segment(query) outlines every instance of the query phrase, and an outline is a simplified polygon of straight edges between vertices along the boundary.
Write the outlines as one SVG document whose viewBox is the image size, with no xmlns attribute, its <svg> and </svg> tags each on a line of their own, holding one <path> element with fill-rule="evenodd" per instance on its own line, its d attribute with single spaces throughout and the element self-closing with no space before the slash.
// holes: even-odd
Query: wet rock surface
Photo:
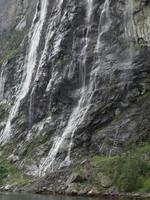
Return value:
<svg viewBox="0 0 150 200">
<path fill-rule="evenodd" d="M 0 89 L 3 93 L 0 97 L 0 114 L 1 148 L 4 155 L 18 167 L 24 170 L 28 175 L 37 177 L 45 175 L 45 179 L 40 182 L 39 190 L 58 191 L 68 191 L 68 193 L 78 193 L 78 189 L 86 178 L 79 175 L 74 177 L 67 189 L 66 182 L 70 177 L 73 170 L 70 164 L 79 161 L 94 155 L 101 155 L 112 156 L 121 155 L 127 151 L 129 144 L 138 145 L 142 143 L 150 141 L 150 108 L 150 37 L 150 15 L 149 13 L 150 5 L 149 1 L 128 0 L 112 0 L 108 1 L 100 0 L 86 1 L 67 0 L 61 1 L 50 0 L 47 6 L 47 11 L 40 35 L 40 39 L 36 52 L 36 61 L 27 93 L 21 100 L 17 111 L 14 115 L 11 121 L 11 130 L 6 138 L 4 132 L 6 126 L 13 106 L 21 94 L 21 90 L 26 74 L 25 66 L 27 53 L 30 49 L 31 37 L 40 18 L 39 14 L 42 9 L 41 3 L 38 3 L 36 8 L 37 14 L 32 24 L 33 28 L 28 34 L 35 11 L 36 1 L 4 1 L 0 0 L 1 5 L 6 6 L 0 17 L 0 35 L 5 30 L 12 35 L 10 31 L 15 31 L 14 36 L 4 47 L 0 52 L 2 59 L 0 59 Z M 101 181 L 101 185 L 105 188 L 110 188 L 112 185 L 110 180 L 103 175 Z M 90 188 L 88 185 L 82 189 L 81 193 L 85 193 L 97 190 Z M 13 47 L 10 47 L 16 38 L 20 38 L 17 43 L 13 43 Z M 6 17 L 6 11 L 10 13 Z M 11 51 L 7 52 L 8 46 Z"/>
</svg>

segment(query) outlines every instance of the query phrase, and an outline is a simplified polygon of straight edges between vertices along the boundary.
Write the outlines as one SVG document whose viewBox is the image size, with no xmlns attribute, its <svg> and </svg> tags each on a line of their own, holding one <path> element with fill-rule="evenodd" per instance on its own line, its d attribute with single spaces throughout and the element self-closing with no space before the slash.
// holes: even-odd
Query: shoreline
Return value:
<svg viewBox="0 0 150 200">
<path fill-rule="evenodd" d="M 7 189 L 9 190 L 4 189 L 0 189 L 0 193 L 26 193 L 42 195 L 58 196 L 62 195 L 63 196 L 83 197 L 100 198 L 108 200 L 110 199 L 113 200 L 150 200 L 150 193 L 140 193 L 136 192 L 128 193 L 120 193 L 122 192 L 114 193 L 106 193 L 104 192 L 92 194 L 84 193 L 86 194 L 72 193 L 60 192 L 44 191 L 37 191 L 25 190 L 19 189 L 19 190 Z"/>
</svg>

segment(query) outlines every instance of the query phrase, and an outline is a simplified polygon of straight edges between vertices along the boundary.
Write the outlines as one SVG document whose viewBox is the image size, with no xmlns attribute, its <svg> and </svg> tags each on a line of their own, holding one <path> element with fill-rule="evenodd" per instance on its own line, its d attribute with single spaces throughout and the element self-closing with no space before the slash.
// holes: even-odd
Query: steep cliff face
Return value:
<svg viewBox="0 0 150 200">
<path fill-rule="evenodd" d="M 1 0 L 0 3 L 0 12 L 1 10 L 0 19 L 0 30 L 1 30 L 0 34 L 2 34 L 5 30 L 5 32 L 9 30 L 10 30 L 16 26 L 16 29 L 20 30 L 21 29 L 25 28 L 25 26 L 31 22 L 34 12 L 35 4 L 36 6 L 36 1 L 34 0 L 31 1 L 27 0 L 22 0 L 24 1 L 18 0 L 11 0 L 13 1 L 7 0 Z M 30 17 L 32 18 L 29 18 Z"/>
<path fill-rule="evenodd" d="M 149 37 L 150 27 L 149 28 L 150 17 L 148 13 L 149 13 L 149 5 L 148 7 L 149 1 L 139 1 L 135 0 L 134 2 L 133 0 L 133 7 L 134 13 L 133 17 L 134 31 L 134 36 L 138 41 L 138 42 L 143 44 L 144 45 L 149 45 L 149 39 L 150 41 Z"/>
<path fill-rule="evenodd" d="M 150 121 L 150 75 L 149 71 L 150 63 L 150 22 L 150 0 L 87 0 L 81 1 L 67 0 L 17 1 L 0 1 L 0 9 L 4 8 L 0 19 L 1 32 L 7 30 L 9 37 L 0 53 L 0 70 L 1 74 L 0 81 L 0 138 L 2 155 L 10 159 L 20 168 L 24 169 L 26 173 L 36 177 L 55 174 L 59 175 L 60 170 L 72 170 L 74 164 L 81 163 L 95 155 L 113 156 L 122 154 L 127 151 L 129 147 L 149 142 Z M 31 18 L 33 21 L 31 26 Z"/>
</svg>

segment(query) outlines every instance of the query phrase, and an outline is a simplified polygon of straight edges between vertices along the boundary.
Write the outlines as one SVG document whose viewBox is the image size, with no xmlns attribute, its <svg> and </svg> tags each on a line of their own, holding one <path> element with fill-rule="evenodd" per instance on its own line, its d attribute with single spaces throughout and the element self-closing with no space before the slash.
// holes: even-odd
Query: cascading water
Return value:
<svg viewBox="0 0 150 200">
<path fill-rule="evenodd" d="M 40 76 L 40 70 L 42 66 L 46 61 L 46 57 L 48 52 L 49 44 L 49 43 L 51 39 L 54 35 L 55 32 L 54 27 L 54 21 L 57 23 L 56 21 L 58 21 L 58 23 L 59 23 L 61 15 L 61 11 L 62 5 L 64 1 L 65 0 L 59 0 L 56 2 L 57 7 L 56 12 L 57 10 L 57 14 L 55 14 L 56 17 L 52 20 L 51 21 L 50 25 L 49 23 L 48 29 L 46 35 L 46 40 L 44 50 L 43 50 L 41 58 L 39 64 L 36 75 L 35 80 L 35 81 L 39 81 L 38 80 Z M 57 43 L 59 42 L 57 41 L 56 41 Z M 58 46 L 57 44 L 56 46 Z"/>
<path fill-rule="evenodd" d="M 88 27 L 85 40 L 85 47 L 83 48 L 82 55 L 83 64 L 84 70 L 83 69 L 84 75 L 83 80 L 82 95 L 80 100 L 79 101 L 77 109 L 76 109 L 74 114 L 77 118 L 78 120 L 78 124 L 72 129 L 76 130 L 79 126 L 84 120 L 86 115 L 87 115 L 89 110 L 92 105 L 91 100 L 92 102 L 92 98 L 96 89 L 96 78 L 98 73 L 99 65 L 96 69 L 92 69 L 90 74 L 90 78 L 88 87 L 86 87 L 86 69 L 87 51 L 88 45 L 90 41 L 88 36 L 91 29 L 91 18 L 93 7 L 93 0 L 89 0 L 87 6 L 87 25 Z M 96 47 L 97 51 L 99 48 L 100 50 L 101 42 L 101 35 L 108 31 L 111 23 L 110 13 L 109 8 L 110 4 L 110 0 L 106 0 L 104 3 L 103 9 L 101 14 L 100 17 L 100 21 L 98 30 L 98 37 Z M 72 130 L 71 141 L 69 147 L 68 154 L 64 163 L 65 165 L 66 163 L 70 164 L 70 160 L 71 150 L 73 143 L 73 139 L 75 131 L 73 131 Z M 79 113 L 83 110 L 83 114 L 81 117 Z M 102 24 L 102 20 L 104 20 L 103 22 Z M 63 167 L 63 162 L 62 165 Z"/>
<path fill-rule="evenodd" d="M 39 80 L 40 76 L 42 73 L 42 67 L 46 62 L 47 55 L 50 41 L 54 35 L 56 31 L 54 28 L 54 20 L 57 23 L 59 23 L 61 15 L 61 8 L 64 0 L 58 0 L 56 3 L 57 7 L 55 11 L 56 12 L 53 19 L 49 24 L 48 27 L 46 34 L 45 44 L 39 63 L 38 68 L 36 72 L 35 81 L 36 83 Z M 35 88 L 33 87 L 31 92 L 30 99 L 29 116 L 29 126 L 32 125 L 32 119 L 33 105 L 32 105 L 34 100 L 33 96 L 34 94 L 34 90 Z M 57 45 L 54 46 L 58 46 L 57 47 L 56 51 L 57 50 L 59 49 L 58 42 L 57 40 L 56 43 L 57 41 Z M 56 77 L 53 73 L 53 78 Z M 50 88 L 48 89 L 48 88 L 50 85 L 47 87 L 48 90 L 50 90 Z M 29 134 L 27 137 L 29 138 Z M 60 42 L 61 38 L 59 41 L 59 42 Z M 52 80 L 49 81 L 52 82 Z"/>
<path fill-rule="evenodd" d="M 133 1 L 129 0 L 126 2 L 126 4 L 124 14 L 124 31 L 126 38 L 130 40 L 133 36 L 133 19 L 134 21 L 133 16 Z"/>
<path fill-rule="evenodd" d="M 1 74 L 0 79 L 0 104 L 6 114 L 1 116 L 0 129 L 4 129 L 1 140 L 3 145 L 8 140 L 13 143 L 17 140 L 16 148 L 10 152 L 11 156 L 19 157 L 18 166 L 24 167 L 27 173 L 36 176 L 44 176 L 46 173 L 55 172 L 47 176 L 57 177 L 67 171 L 67 166 L 78 160 L 78 162 L 88 157 L 98 153 L 110 156 L 122 154 L 126 141 L 135 137 L 138 133 L 137 123 L 142 124 L 143 117 L 137 118 L 140 110 L 135 108 L 141 103 L 137 103 L 132 110 L 132 102 L 147 91 L 147 86 L 144 79 L 148 73 L 146 66 L 148 62 L 144 60 L 148 53 L 146 48 L 136 50 L 133 49 L 134 60 L 132 60 L 132 44 L 134 49 L 143 33 L 141 21 L 148 21 L 143 19 L 139 22 L 137 21 L 143 13 L 139 10 L 136 14 L 137 7 L 132 0 L 123 1 L 99 0 L 85 0 L 81 1 L 71 0 L 60 0 L 48 1 L 37 0 L 42 3 L 38 5 L 33 24 L 28 37 L 28 52 L 24 65 L 24 69 L 22 69 L 22 56 L 26 44 L 24 43 L 21 55 L 9 60 L 4 71 L 2 65 L 0 70 Z M 7 102 L 5 103 L 3 96 L 8 99 L 14 90 L 19 88 L 18 95 L 10 112 L 9 118 L 5 129 L 4 127 L 10 105 L 6 105 L 13 102 L 14 96 Z M 149 6 L 141 7 L 145 13 L 148 10 Z M 46 2 L 52 2 L 48 6 L 48 12 Z M 19 75 L 19 79 L 15 80 L 16 75 Z M 141 33 L 136 32 L 141 27 Z M 71 173 L 72 167 L 70 165 L 69 172 Z M 139 71 L 143 74 L 139 78 Z M 140 66 L 144 67 L 141 72 Z M 11 131 L 13 135 L 10 139 Z M 27 147 L 31 147 L 29 152 Z M 29 104 L 29 110 L 26 109 Z M 120 114 L 124 115 L 119 118 Z"/>
<path fill-rule="evenodd" d="M 95 52 L 99 52 L 99 48 L 101 45 L 101 38 L 104 33 L 108 31 L 111 24 L 110 9 L 110 0 L 105 0 L 102 11 L 101 12 L 99 21 L 98 34 L 97 42 L 95 50 L 97 51 Z"/>
<path fill-rule="evenodd" d="M 1 154 L 5 156 L 8 161 L 13 162 L 19 167 L 23 168 L 28 175 L 35 176 L 48 176 L 39 179 L 40 183 L 39 187 L 34 189 L 56 190 L 60 192 L 66 188 L 68 193 L 72 189 L 69 184 L 67 188 L 65 186 L 75 168 L 78 168 L 80 164 L 87 165 L 86 160 L 91 158 L 95 155 L 114 156 L 122 155 L 125 151 L 127 146 L 130 141 L 135 141 L 139 142 L 147 139 L 147 130 L 142 135 L 140 129 L 144 130 L 149 127 L 148 99 L 147 92 L 149 92 L 149 82 L 147 78 L 149 75 L 148 63 L 150 63 L 149 50 L 147 43 L 150 16 L 148 12 L 149 8 L 149 4 L 144 2 L 129 0 L 121 0 L 117 1 L 107 0 L 47 0 L 47 14 L 43 22 L 40 22 L 43 8 L 45 0 L 38 0 L 39 2 L 31 29 L 28 37 L 28 41 L 24 40 L 20 46 L 21 54 L 13 54 L 9 57 L 6 51 L 7 63 L 5 67 L 0 66 L 0 130 L 2 135 L 1 140 L 2 145 Z M 27 31 L 29 23 L 28 19 L 32 16 L 35 5 L 29 6 L 28 9 L 20 11 L 17 4 L 16 10 L 18 14 L 17 19 L 24 17 L 27 22 L 27 26 L 23 30 Z M 5 47 L 1 49 L 0 54 L 5 56 L 5 51 L 16 47 L 18 50 L 18 44 L 12 45 L 8 39 L 5 50 Z M 86 181 L 92 186 L 94 183 L 95 173 Z M 5 40 L 1 42 L 1 38 L 7 39 L 9 35 L 9 30 L 7 35 L 0 36 L 0 44 L 4 44 Z M 25 49 L 27 49 L 26 62 L 22 62 Z M 14 35 L 18 35 L 25 32 L 15 30 Z M 31 5 L 38 2 L 34 0 L 31 0 Z M 89 167 L 88 171 L 90 174 L 91 170 Z M 8 122 L 6 121 L 9 113 Z M 11 40 L 17 36 L 13 36 Z M 14 95 L 11 94 L 15 91 Z"/>
<path fill-rule="evenodd" d="M 0 101 L 4 100 L 3 99 L 4 93 L 5 79 L 6 79 L 4 71 L 5 64 L 3 64 L 2 67 L 0 75 Z"/>
<path fill-rule="evenodd" d="M 65 140 L 65 139 L 70 137 L 70 143 L 68 149 L 68 153 L 65 159 L 60 165 L 60 167 L 69 165 L 71 161 L 70 160 L 71 149 L 72 147 L 73 141 L 73 137 L 75 132 L 79 126 L 83 121 L 88 110 L 90 106 L 90 105 L 87 101 L 86 88 L 85 84 L 86 72 L 86 67 L 87 49 L 89 41 L 89 32 L 91 28 L 91 19 L 93 7 L 93 0 L 87 0 L 86 6 L 87 14 L 86 19 L 87 31 L 85 39 L 85 44 L 82 51 L 82 55 L 83 59 L 81 64 L 82 70 L 82 82 L 81 97 L 76 107 L 73 111 L 69 119 L 68 124 L 63 133 L 62 136 L 57 136 L 54 140 L 53 146 L 52 147 L 47 157 L 44 162 L 42 162 L 40 167 L 39 170 L 39 176 L 44 176 L 48 168 L 49 169 L 53 170 L 53 164 L 60 148 L 63 144 Z"/>
<path fill-rule="evenodd" d="M 125 41 L 127 42 L 128 48 L 128 56 L 126 62 L 127 62 L 127 66 L 130 68 L 131 65 L 132 67 L 133 55 L 133 44 L 132 39 L 134 38 L 134 34 L 133 27 L 134 29 L 133 16 L 133 1 L 131 0 L 127 0 L 129 1 L 126 1 L 124 13 L 123 25 L 125 37 Z M 116 131 L 114 136 L 112 148 L 110 149 L 109 154 L 108 156 L 110 157 L 115 153 L 115 149 L 117 149 L 118 143 L 119 134 L 122 127 L 124 127 L 127 122 L 128 124 L 128 119 L 126 119 L 117 126 L 115 131 Z M 125 79 L 126 79 L 126 77 L 122 77 Z M 127 85 L 126 86 L 127 88 Z"/>
<path fill-rule="evenodd" d="M 45 20 L 47 14 L 48 0 L 41 0 L 38 4 L 33 22 L 29 35 L 29 47 L 27 55 L 25 59 L 24 72 L 22 84 L 18 93 L 17 96 L 16 100 L 12 108 L 11 109 L 6 126 L 3 132 L 2 134 L 1 132 L 0 142 L 3 143 L 7 142 L 7 141 L 10 137 L 12 133 L 11 132 L 11 122 L 16 115 L 20 106 L 21 101 L 23 100 L 28 93 L 29 91 L 30 85 L 32 78 L 33 72 L 35 68 L 37 59 L 37 51 L 39 46 L 40 38 L 42 30 Z M 37 18 L 39 20 L 36 22 Z M 40 12 L 39 9 L 39 5 L 40 7 Z"/>
<path fill-rule="evenodd" d="M 124 29 L 125 37 L 128 42 L 129 48 L 130 46 L 129 51 L 129 61 L 133 62 L 132 61 L 133 55 L 133 41 L 132 41 L 134 37 L 134 32 L 137 32 L 134 30 L 134 26 L 133 11 L 133 1 L 129 0 L 126 3 L 126 5 L 124 15 Z"/>
</svg>

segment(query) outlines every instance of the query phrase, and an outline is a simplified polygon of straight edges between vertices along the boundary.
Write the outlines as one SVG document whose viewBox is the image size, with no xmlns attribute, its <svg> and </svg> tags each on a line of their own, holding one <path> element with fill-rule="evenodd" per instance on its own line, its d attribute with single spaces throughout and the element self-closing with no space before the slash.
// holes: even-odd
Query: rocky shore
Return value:
<svg viewBox="0 0 150 200">
<path fill-rule="evenodd" d="M 150 200 L 150 193 L 148 194 L 149 193 L 142 194 L 144 193 L 102 193 L 97 191 L 93 189 L 87 193 L 82 194 L 77 192 L 75 193 L 66 193 L 65 191 L 59 192 L 57 193 L 44 190 L 45 189 L 38 191 L 39 190 L 32 191 L 28 188 L 29 189 L 22 187 L 24 188 L 15 188 L 15 192 L 14 189 L 14 188 L 9 185 L 0 188 L 0 193 L 11 192 L 16 193 L 30 193 L 34 194 L 49 195 L 57 195 L 72 196 L 76 196 L 93 197 L 95 199 L 115 200 Z"/>
</svg>

